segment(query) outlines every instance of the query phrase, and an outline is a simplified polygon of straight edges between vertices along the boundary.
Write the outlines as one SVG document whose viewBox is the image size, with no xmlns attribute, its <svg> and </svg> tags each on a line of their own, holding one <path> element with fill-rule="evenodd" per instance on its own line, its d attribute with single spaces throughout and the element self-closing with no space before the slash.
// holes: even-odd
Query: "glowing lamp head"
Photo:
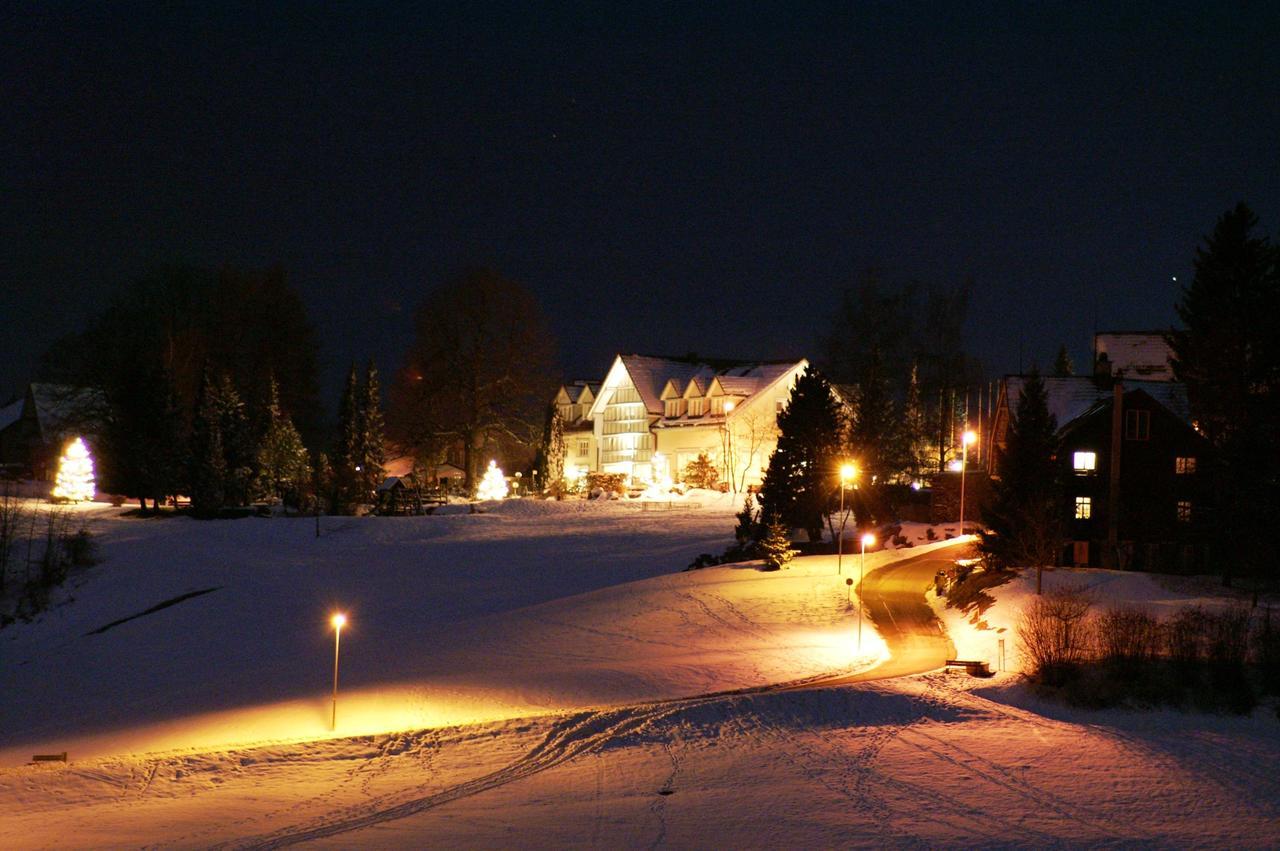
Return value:
<svg viewBox="0 0 1280 851">
<path fill-rule="evenodd" d="M 975 432 L 971 430 L 966 430 L 962 436 L 963 445 L 968 446 L 977 442 L 977 436 Z"/>
<path fill-rule="evenodd" d="M 848 482 L 857 476 L 857 468 L 852 464 L 842 464 L 839 470 L 840 478 L 842 482 Z"/>
<path fill-rule="evenodd" d="M 870 533 L 866 533 L 861 538 L 861 543 L 863 547 L 873 546 L 876 540 L 874 535 Z"/>
<path fill-rule="evenodd" d="M 726 414 L 731 413 L 735 408 L 737 404 L 733 401 L 727 401 L 724 405 L 724 410 Z"/>
<path fill-rule="evenodd" d="M 336 630 L 340 630 L 346 624 L 347 619 L 344 613 L 335 613 L 331 618 L 331 624 Z"/>
</svg>

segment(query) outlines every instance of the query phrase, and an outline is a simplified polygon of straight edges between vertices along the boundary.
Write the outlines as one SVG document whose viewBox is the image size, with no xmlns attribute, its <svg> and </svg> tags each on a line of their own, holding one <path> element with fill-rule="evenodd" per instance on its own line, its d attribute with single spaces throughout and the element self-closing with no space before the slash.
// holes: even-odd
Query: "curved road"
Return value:
<svg viewBox="0 0 1280 851">
<path fill-rule="evenodd" d="M 820 680 L 793 687 L 807 688 L 878 680 L 929 672 L 942 668 L 947 660 L 954 658 L 955 649 L 942 624 L 934 614 L 925 598 L 925 590 L 931 586 L 938 571 L 952 565 L 963 553 L 961 546 L 944 548 L 880 568 L 866 575 L 859 589 L 868 621 L 862 628 L 875 628 L 886 642 L 890 657 L 872 669 L 852 675 Z"/>
</svg>

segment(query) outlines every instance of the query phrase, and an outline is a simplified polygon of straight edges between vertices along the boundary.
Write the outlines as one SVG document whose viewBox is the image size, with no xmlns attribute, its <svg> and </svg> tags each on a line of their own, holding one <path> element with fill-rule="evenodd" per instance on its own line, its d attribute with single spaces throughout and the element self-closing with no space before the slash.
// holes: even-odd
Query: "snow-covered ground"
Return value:
<svg viewBox="0 0 1280 851">
<path fill-rule="evenodd" d="M 736 501 L 709 495 L 698 504 L 645 512 L 628 503 L 507 501 L 479 515 L 328 520 L 319 540 L 309 520 L 146 521 L 87 511 L 106 560 L 72 582 L 71 598 L 36 622 L 0 630 L 0 832 L 0 847 L 272 847 L 299 842 L 336 847 L 510 846 L 749 847 L 1145 844 L 1267 847 L 1280 843 L 1280 733 L 1273 717 L 1230 718 L 1172 713 L 1099 713 L 1011 705 L 1011 675 L 990 684 L 943 673 L 858 685 L 795 691 L 716 693 L 858 670 L 884 651 L 869 630 L 860 653 L 852 641 L 856 613 L 830 556 L 798 560 L 790 570 L 765 574 L 746 564 L 679 572 L 699 552 L 721 552 L 731 536 Z M 336 609 L 347 611 L 337 732 L 327 731 L 333 636 L 326 619 Z M 1020 591 L 1003 586 L 989 616 L 1009 617 Z M 34 752 L 70 751 L 68 765 L 22 765 Z M 867 553 L 868 571 L 923 550 Z M 958 621 L 957 650 L 986 636 Z M 214 588 L 126 621 L 158 604 Z"/>
</svg>

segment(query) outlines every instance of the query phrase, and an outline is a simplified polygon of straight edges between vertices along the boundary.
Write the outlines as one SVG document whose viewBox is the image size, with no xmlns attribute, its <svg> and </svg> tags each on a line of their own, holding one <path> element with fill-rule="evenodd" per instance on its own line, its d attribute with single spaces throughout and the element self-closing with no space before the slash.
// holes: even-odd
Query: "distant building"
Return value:
<svg viewBox="0 0 1280 851">
<path fill-rule="evenodd" d="M 1094 342 L 1095 373 L 1115 377 L 1148 381 L 1174 381 L 1174 376 L 1170 362 L 1173 354 L 1163 331 L 1123 332 L 1114 331 L 1095 333 Z"/>
<path fill-rule="evenodd" d="M 565 445 L 564 470 L 571 474 L 598 469 L 594 424 L 588 414 L 601 386 L 599 381 L 577 380 L 563 385 L 556 395 L 555 404 L 562 420 Z"/>
<path fill-rule="evenodd" d="M 1207 568 L 1211 506 L 1204 474 L 1209 444 L 1192 426 L 1184 384 L 1167 380 L 1127 380 L 1103 374 L 1093 376 L 1043 377 L 1049 411 L 1058 425 L 1057 461 L 1064 486 L 1066 542 L 1060 564 L 1183 572 Z M 989 440 L 988 471 L 992 476 L 1005 449 L 1009 421 L 1026 381 L 1026 376 L 1007 376 L 1002 383 Z"/>
<path fill-rule="evenodd" d="M 33 383 L 27 387 L 21 398 L 0 408 L 0 464 L 9 470 L 39 480 L 52 480 L 64 444 L 74 436 L 83 436 L 92 451 L 105 412 L 102 394 L 96 390 L 46 383 Z"/>
<path fill-rule="evenodd" d="M 562 387 L 556 401 L 565 420 L 566 471 L 619 473 L 641 482 L 666 473 L 677 481 L 687 464 L 705 453 L 719 469 L 723 481 L 732 469 L 735 487 L 757 486 L 777 441 L 777 414 L 784 408 L 796 378 L 808 365 L 808 361 L 731 361 L 624 354 L 618 355 L 602 383 L 578 382 Z"/>
</svg>

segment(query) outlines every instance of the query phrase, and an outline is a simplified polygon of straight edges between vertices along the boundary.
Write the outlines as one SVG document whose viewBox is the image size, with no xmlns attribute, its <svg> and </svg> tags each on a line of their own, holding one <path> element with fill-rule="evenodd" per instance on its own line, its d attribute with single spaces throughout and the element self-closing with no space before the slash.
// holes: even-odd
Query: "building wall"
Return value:
<svg viewBox="0 0 1280 851">
<path fill-rule="evenodd" d="M 1114 556 L 1114 567 L 1174 571 L 1205 568 L 1207 533 L 1211 526 L 1209 491 L 1206 481 L 1208 443 L 1186 424 L 1143 393 L 1127 393 L 1124 398 L 1119 426 L 1122 430 L 1120 459 L 1119 506 L 1110 506 L 1112 411 L 1110 405 L 1083 420 L 1064 436 L 1058 458 L 1064 484 L 1067 546 L 1063 562 L 1104 566 Z M 1147 416 L 1147 439 L 1138 439 L 1126 434 L 1126 422 L 1131 412 Z M 1074 469 L 1077 452 L 1094 452 L 1097 468 L 1090 474 Z M 1118 553 L 1108 553 L 1108 527 L 1112 511 L 1117 509 Z M 1076 518 L 1076 498 L 1089 497 L 1090 518 Z M 1179 472 L 1178 458 L 1194 459 L 1194 472 Z M 1073 542 L 1088 543 L 1088 553 L 1077 553 Z M 1181 502 L 1187 519 L 1179 519 Z"/>
</svg>

